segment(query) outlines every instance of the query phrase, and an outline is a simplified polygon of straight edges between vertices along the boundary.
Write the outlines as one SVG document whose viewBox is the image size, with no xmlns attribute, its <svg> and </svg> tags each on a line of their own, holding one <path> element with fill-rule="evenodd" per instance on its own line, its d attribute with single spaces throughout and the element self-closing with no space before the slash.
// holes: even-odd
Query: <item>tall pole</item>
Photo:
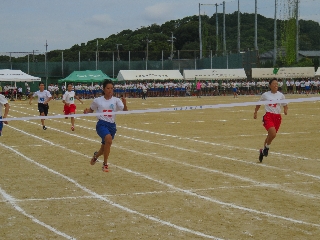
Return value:
<svg viewBox="0 0 320 240">
<path fill-rule="evenodd" d="M 129 71 L 131 66 L 130 63 L 131 59 L 130 58 L 131 58 L 131 54 L 129 50 L 129 69 Z"/>
<path fill-rule="evenodd" d="M 199 36 L 200 50 L 200 59 L 202 59 L 202 35 L 201 24 L 201 20 L 200 5 L 201 5 L 199 2 Z"/>
<path fill-rule="evenodd" d="M 152 40 L 150 40 L 146 39 L 147 45 L 146 59 L 146 70 L 147 70 L 148 56 L 148 44 L 152 42 Z"/>
<path fill-rule="evenodd" d="M 29 73 L 29 52 L 28 54 L 28 75 Z"/>
<path fill-rule="evenodd" d="M 257 35 L 257 25 L 258 27 L 257 22 L 257 0 L 255 0 L 255 42 L 254 44 L 255 50 L 258 50 Z"/>
<path fill-rule="evenodd" d="M 275 8 L 274 23 L 274 49 L 273 64 L 274 68 L 276 66 L 277 52 L 277 0 L 275 0 Z"/>
<path fill-rule="evenodd" d="M 216 55 L 218 54 L 219 46 L 219 39 L 218 34 L 219 36 L 218 27 L 218 4 L 214 4 L 216 5 Z"/>
<path fill-rule="evenodd" d="M 225 1 L 223 1 L 223 55 L 226 55 L 226 32 L 225 17 Z"/>
<path fill-rule="evenodd" d="M 118 55 L 117 60 L 118 61 L 120 61 L 119 48 L 120 45 L 123 45 L 121 44 L 116 44 L 117 48 Z"/>
<path fill-rule="evenodd" d="M 97 38 L 97 43 L 96 48 L 97 46 L 96 57 L 96 71 L 98 68 L 98 40 Z"/>
<path fill-rule="evenodd" d="M 299 0 L 296 0 L 296 62 L 300 61 L 299 60 Z"/>
<path fill-rule="evenodd" d="M 240 0 L 238 0 L 238 33 L 237 46 L 237 50 L 239 54 L 240 52 Z"/>
<path fill-rule="evenodd" d="M 79 53 L 79 57 L 78 55 L 79 63 L 79 72 L 80 70 L 80 50 Z"/>
<path fill-rule="evenodd" d="M 46 83 L 46 90 L 47 88 L 47 84 L 48 76 L 47 61 L 47 46 L 48 48 L 47 39 L 46 42 L 46 46 L 45 44 L 46 49 L 45 56 L 45 69 Z"/>
<path fill-rule="evenodd" d="M 62 69 L 62 78 L 64 75 L 64 63 L 63 54 L 63 50 L 62 53 L 62 58 L 61 59 L 62 67 L 61 71 Z"/>
</svg>

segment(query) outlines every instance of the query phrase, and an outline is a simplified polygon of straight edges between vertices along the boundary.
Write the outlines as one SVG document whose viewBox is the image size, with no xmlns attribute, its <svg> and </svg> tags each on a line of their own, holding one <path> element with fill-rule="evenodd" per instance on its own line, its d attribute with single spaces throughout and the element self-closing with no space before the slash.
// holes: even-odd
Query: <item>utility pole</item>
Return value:
<svg viewBox="0 0 320 240">
<path fill-rule="evenodd" d="M 172 62 L 174 54 L 173 53 L 173 44 L 175 37 L 173 36 L 173 32 L 171 32 L 171 39 L 167 41 L 171 42 L 171 50 L 170 59 Z"/>
<path fill-rule="evenodd" d="M 199 2 L 199 36 L 200 50 L 200 59 L 202 59 L 202 35 L 201 24 L 202 26 L 201 21 L 200 5 L 201 5 Z"/>
<path fill-rule="evenodd" d="M 238 30 L 237 49 L 238 53 L 240 53 L 240 0 L 238 0 Z"/>
<path fill-rule="evenodd" d="M 219 27 L 218 22 L 218 6 L 222 4 L 217 4 L 217 3 L 215 4 L 216 8 L 216 55 L 218 54 L 219 46 L 219 38 L 218 25 Z"/>
<path fill-rule="evenodd" d="M 96 54 L 96 70 L 98 70 L 98 59 L 99 61 L 98 53 L 99 49 L 98 51 L 98 38 L 97 40 L 97 44 L 96 45 L 97 49 Z"/>
<path fill-rule="evenodd" d="M 258 27 L 257 23 L 258 25 L 257 20 L 257 0 L 255 0 L 255 41 L 254 46 L 256 51 L 258 50 L 257 37 L 257 25 Z"/>
<path fill-rule="evenodd" d="M 120 61 L 119 48 L 117 47 L 123 44 L 116 44 L 118 54 L 117 61 Z"/>
<path fill-rule="evenodd" d="M 145 40 L 147 44 L 146 60 L 146 71 L 148 68 L 147 69 L 148 58 L 148 46 L 150 42 L 151 44 L 152 40 L 145 39 L 147 40 Z"/>
<path fill-rule="evenodd" d="M 226 32 L 225 17 L 225 1 L 223 1 L 223 55 L 226 55 Z"/>
<path fill-rule="evenodd" d="M 274 68 L 276 66 L 277 52 L 277 0 L 275 0 L 275 8 L 274 23 L 274 43 L 273 64 Z"/>
<path fill-rule="evenodd" d="M 47 41 L 46 39 L 46 44 L 45 45 L 46 49 L 45 56 L 45 70 L 46 84 L 46 90 L 47 88 L 48 73 L 47 60 L 47 48 L 48 46 Z"/>
<path fill-rule="evenodd" d="M 202 39 L 202 25 L 201 18 L 200 5 L 217 5 L 215 4 L 203 4 L 199 3 L 199 35 L 200 51 L 200 59 L 202 59 L 203 52 Z"/>
<path fill-rule="evenodd" d="M 299 60 L 299 0 L 296 0 L 296 13 L 295 11 L 296 17 L 296 62 L 300 61 Z"/>
</svg>

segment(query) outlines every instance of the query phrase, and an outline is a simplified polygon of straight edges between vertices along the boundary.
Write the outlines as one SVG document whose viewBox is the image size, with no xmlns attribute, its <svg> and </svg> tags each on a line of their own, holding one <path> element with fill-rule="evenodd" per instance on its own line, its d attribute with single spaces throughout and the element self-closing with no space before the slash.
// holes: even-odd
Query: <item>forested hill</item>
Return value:
<svg viewBox="0 0 320 240">
<path fill-rule="evenodd" d="M 146 51 L 146 39 L 152 40 L 152 44 L 149 44 L 148 50 L 151 52 L 171 51 L 171 37 L 173 32 L 174 39 L 173 46 L 174 51 L 179 50 L 199 50 L 199 17 L 195 15 L 176 20 L 168 21 L 161 25 L 154 24 L 134 30 L 124 30 L 119 33 L 110 35 L 105 38 L 94 39 L 85 43 L 77 44 L 68 49 L 63 50 L 64 61 L 78 61 L 78 52 L 81 51 L 81 53 L 97 51 L 97 39 L 99 44 L 99 51 L 117 51 L 117 44 L 120 52 L 137 51 Z M 214 54 L 221 55 L 223 39 L 223 14 L 218 14 L 219 31 L 218 38 L 219 51 L 216 53 L 216 14 L 210 17 L 205 15 L 201 17 L 202 24 L 203 56 L 208 56 L 211 49 Z M 299 20 L 300 28 L 299 50 L 320 50 L 320 23 L 312 21 Z M 272 50 L 274 46 L 274 20 L 258 14 L 258 45 L 260 54 Z M 241 13 L 241 26 L 240 41 L 241 51 L 246 51 L 249 49 L 254 49 L 254 30 L 255 14 Z M 235 11 L 233 14 L 226 14 L 226 44 L 227 52 L 237 52 L 237 41 L 238 15 Z M 53 62 L 56 61 L 61 61 L 61 50 L 53 50 L 48 53 L 48 60 Z M 278 41 L 280 44 L 281 33 L 284 31 L 280 20 L 278 20 Z"/>
<path fill-rule="evenodd" d="M 174 40 L 174 50 L 199 50 L 199 16 L 191 16 L 181 19 L 168 21 L 161 25 L 153 24 L 149 26 L 134 30 L 124 30 L 119 33 L 110 35 L 104 39 L 98 39 L 99 43 L 99 51 L 117 51 L 117 43 L 120 51 L 146 51 L 146 39 L 153 41 L 149 46 L 149 51 L 160 51 L 164 50 L 171 51 L 171 44 L 170 40 L 173 32 Z M 300 50 L 320 50 L 320 26 L 319 22 L 300 20 L 300 37 L 299 46 Z M 260 53 L 263 53 L 273 49 L 274 43 L 274 19 L 258 15 L 258 45 Z M 241 16 L 240 42 L 241 50 L 245 51 L 254 48 L 254 28 L 255 14 L 242 13 Z M 211 17 L 207 16 L 201 16 L 202 28 L 203 50 L 212 50 L 216 55 L 216 14 Z M 233 14 L 226 14 L 226 46 L 228 52 L 236 52 L 237 48 L 238 15 L 235 11 Z M 68 52 L 81 51 L 96 51 L 97 47 L 97 38 L 86 43 L 82 43 L 79 47 L 78 43 L 66 51 L 63 56 L 68 57 Z M 223 14 L 218 14 L 219 32 L 219 49 L 222 50 L 223 34 Z M 281 22 L 278 19 L 278 39 L 280 39 L 281 33 L 283 31 Z"/>
</svg>

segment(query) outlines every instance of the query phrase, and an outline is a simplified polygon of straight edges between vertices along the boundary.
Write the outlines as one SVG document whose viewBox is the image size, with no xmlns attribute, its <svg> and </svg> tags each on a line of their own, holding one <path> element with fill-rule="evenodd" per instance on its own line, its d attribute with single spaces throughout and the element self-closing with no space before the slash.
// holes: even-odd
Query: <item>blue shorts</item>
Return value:
<svg viewBox="0 0 320 240">
<path fill-rule="evenodd" d="M 116 128 L 116 124 L 114 123 L 106 122 L 108 121 L 99 120 L 96 125 L 96 129 L 97 133 L 101 138 L 102 139 L 101 143 L 104 144 L 105 144 L 105 138 L 109 133 L 112 137 L 113 140 L 117 130 Z"/>
<path fill-rule="evenodd" d="M 0 133 L 2 131 L 3 127 L 3 121 L 0 121 Z M 0 116 L 0 119 L 2 119 L 2 116 Z"/>
</svg>

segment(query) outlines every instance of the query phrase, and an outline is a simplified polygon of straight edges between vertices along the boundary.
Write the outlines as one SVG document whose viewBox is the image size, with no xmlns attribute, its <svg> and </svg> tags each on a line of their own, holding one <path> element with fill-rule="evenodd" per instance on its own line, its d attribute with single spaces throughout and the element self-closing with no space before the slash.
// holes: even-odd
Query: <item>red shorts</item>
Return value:
<svg viewBox="0 0 320 240">
<path fill-rule="evenodd" d="M 268 112 L 263 116 L 263 125 L 268 132 L 268 130 L 269 128 L 274 127 L 276 130 L 277 133 L 279 129 L 281 124 L 282 119 L 281 114 L 276 114 Z"/>
<path fill-rule="evenodd" d="M 62 111 L 66 114 L 64 115 L 69 115 L 71 113 L 75 113 L 76 107 L 76 105 L 74 104 L 70 104 L 69 106 L 65 104 L 64 107 L 64 111 Z"/>
</svg>

